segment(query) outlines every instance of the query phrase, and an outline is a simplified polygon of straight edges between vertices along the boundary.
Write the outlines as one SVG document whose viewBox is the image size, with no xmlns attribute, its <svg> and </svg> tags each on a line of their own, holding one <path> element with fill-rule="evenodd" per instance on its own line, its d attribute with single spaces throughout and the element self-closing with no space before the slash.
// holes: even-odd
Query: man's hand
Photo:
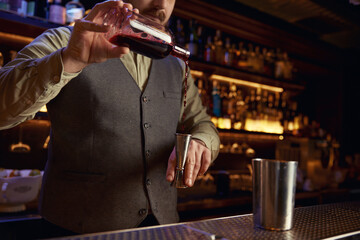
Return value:
<svg viewBox="0 0 360 240">
<path fill-rule="evenodd" d="M 206 172 L 210 165 L 211 161 L 211 153 L 209 149 L 199 140 L 193 139 L 190 143 L 187 156 L 185 167 L 185 183 L 188 187 L 192 187 L 197 177 L 198 176 L 202 175 Z M 169 158 L 168 162 L 168 166 L 166 176 L 167 181 L 171 182 L 174 180 L 176 167 L 176 152 L 175 146 Z"/>
<path fill-rule="evenodd" d="M 85 18 L 77 20 L 75 23 L 68 45 L 63 49 L 62 54 L 65 72 L 73 73 L 78 72 L 91 63 L 103 62 L 110 58 L 118 58 L 129 52 L 129 48 L 123 46 L 119 47 L 112 44 L 104 38 L 104 33 L 110 29 L 110 26 L 103 24 L 103 19 L 105 15 L 110 9 L 118 7 L 124 11 L 127 9 L 132 10 L 133 8 L 131 4 L 124 3 L 121 1 L 107 1 L 96 5 Z M 139 12 L 135 8 L 134 12 Z"/>
</svg>

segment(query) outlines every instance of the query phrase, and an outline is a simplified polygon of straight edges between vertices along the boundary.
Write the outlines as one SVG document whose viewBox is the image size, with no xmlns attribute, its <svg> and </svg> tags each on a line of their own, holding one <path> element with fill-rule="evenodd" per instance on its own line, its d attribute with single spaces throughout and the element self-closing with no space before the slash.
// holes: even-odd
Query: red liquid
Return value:
<svg viewBox="0 0 360 240">
<path fill-rule="evenodd" d="M 167 56 L 171 53 L 173 49 L 173 45 L 171 45 L 160 40 L 158 41 L 152 41 L 145 38 L 141 38 L 133 36 L 123 35 L 115 35 L 109 39 L 110 42 L 116 45 L 121 46 L 125 46 L 129 47 L 131 51 L 141 54 L 150 58 L 157 59 L 161 59 Z"/>
<path fill-rule="evenodd" d="M 185 74 L 184 85 L 185 83 L 184 90 L 184 111 L 182 117 L 182 123 L 181 130 L 184 134 L 185 130 L 184 121 L 186 116 L 185 111 L 186 104 L 187 88 L 187 82 L 189 71 L 189 65 L 188 60 L 184 60 L 186 68 L 185 69 Z"/>
</svg>

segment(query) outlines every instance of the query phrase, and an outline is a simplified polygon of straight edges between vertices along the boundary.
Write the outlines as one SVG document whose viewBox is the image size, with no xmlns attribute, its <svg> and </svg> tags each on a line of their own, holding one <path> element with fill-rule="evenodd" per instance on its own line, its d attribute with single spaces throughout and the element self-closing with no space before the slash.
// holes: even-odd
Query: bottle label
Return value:
<svg viewBox="0 0 360 240">
<path fill-rule="evenodd" d="M 81 8 L 71 8 L 66 11 L 66 22 L 70 23 L 75 21 L 75 20 L 83 18 L 83 9 Z"/>
<path fill-rule="evenodd" d="M 66 16 L 66 10 L 63 6 L 57 5 L 52 5 L 50 6 L 49 21 L 60 24 L 65 24 Z"/>
</svg>

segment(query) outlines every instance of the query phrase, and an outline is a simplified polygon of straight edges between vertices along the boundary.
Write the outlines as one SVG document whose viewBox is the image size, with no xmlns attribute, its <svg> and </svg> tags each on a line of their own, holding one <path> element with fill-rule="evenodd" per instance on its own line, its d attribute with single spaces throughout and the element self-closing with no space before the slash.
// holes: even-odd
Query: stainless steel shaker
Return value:
<svg viewBox="0 0 360 240">
<path fill-rule="evenodd" d="M 294 205 L 295 201 L 296 181 L 296 175 L 298 162 L 294 161 L 288 161 L 264 159 L 256 158 L 258 159 L 252 159 L 253 175 L 253 216 L 254 226 L 270 230 L 275 230 L 282 231 L 291 229 L 293 225 Z"/>
</svg>

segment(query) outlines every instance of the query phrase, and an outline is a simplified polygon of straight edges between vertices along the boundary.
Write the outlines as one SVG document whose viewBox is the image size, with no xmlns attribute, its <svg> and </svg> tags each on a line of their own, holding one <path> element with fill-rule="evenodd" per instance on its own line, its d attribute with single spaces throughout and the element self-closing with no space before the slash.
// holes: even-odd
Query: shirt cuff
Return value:
<svg viewBox="0 0 360 240">
<path fill-rule="evenodd" d="M 45 88 L 50 88 L 54 87 L 55 88 L 60 87 L 60 88 L 67 84 L 69 81 L 77 76 L 81 73 L 81 71 L 77 73 L 68 73 L 64 71 L 64 68 L 62 58 L 62 49 L 60 49 L 43 58 L 41 60 L 38 64 L 38 67 L 39 75 L 41 75 L 40 79 L 44 79 L 45 81 Z"/>
</svg>

